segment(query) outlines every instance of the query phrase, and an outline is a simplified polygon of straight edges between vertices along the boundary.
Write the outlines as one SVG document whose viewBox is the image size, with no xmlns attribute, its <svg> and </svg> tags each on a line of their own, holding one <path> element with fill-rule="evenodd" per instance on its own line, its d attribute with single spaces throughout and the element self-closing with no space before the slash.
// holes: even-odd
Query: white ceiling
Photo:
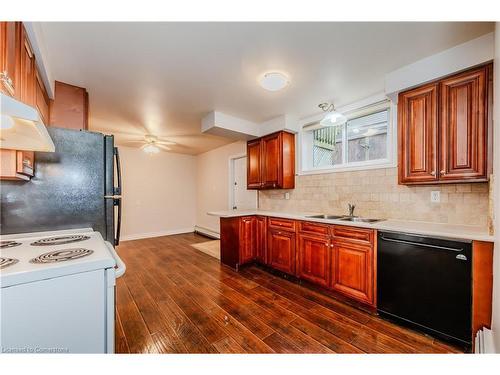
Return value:
<svg viewBox="0 0 500 375">
<path fill-rule="evenodd" d="M 255 122 L 261 122 L 286 113 L 301 117 L 318 112 L 317 103 L 333 100 L 338 107 L 382 91 L 385 74 L 417 60 L 492 31 L 493 23 L 163 23 L 56 23 L 44 22 L 40 24 L 48 54 L 48 64 L 54 79 L 87 88 L 90 95 L 91 129 L 115 134 L 119 145 L 149 133 L 177 142 L 172 151 L 195 154 L 212 149 L 231 141 L 200 133 L 201 120 L 208 112 L 215 110 Z M 257 85 L 257 76 L 268 70 L 283 70 L 291 79 L 290 86 L 280 92 L 267 92 Z"/>
</svg>

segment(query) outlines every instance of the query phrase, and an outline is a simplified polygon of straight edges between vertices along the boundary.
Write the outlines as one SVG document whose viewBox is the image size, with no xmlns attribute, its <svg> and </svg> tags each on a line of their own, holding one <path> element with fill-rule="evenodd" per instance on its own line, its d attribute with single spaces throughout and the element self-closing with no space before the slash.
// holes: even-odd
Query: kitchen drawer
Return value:
<svg viewBox="0 0 500 375">
<path fill-rule="evenodd" d="M 315 222 L 300 221 L 299 224 L 299 232 L 306 233 L 315 234 L 328 235 L 329 233 L 329 226 L 325 224 L 313 223 Z"/>
<path fill-rule="evenodd" d="M 275 218 L 271 217 L 270 219 L 269 217 L 268 223 L 269 227 L 274 228 L 280 229 L 284 230 L 295 231 L 296 225 L 294 220 Z"/>
<path fill-rule="evenodd" d="M 335 240 L 342 241 L 350 241 L 355 242 L 361 244 L 365 244 L 370 245 L 373 243 L 374 235 L 374 230 L 355 227 L 335 225 L 332 228 L 332 234 Z"/>
</svg>

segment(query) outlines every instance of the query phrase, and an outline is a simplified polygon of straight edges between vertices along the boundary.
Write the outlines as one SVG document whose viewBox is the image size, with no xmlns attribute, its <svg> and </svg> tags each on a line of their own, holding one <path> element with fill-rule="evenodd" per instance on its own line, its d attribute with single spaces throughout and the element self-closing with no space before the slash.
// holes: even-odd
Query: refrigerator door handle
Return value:
<svg viewBox="0 0 500 375">
<path fill-rule="evenodd" d="M 115 158 L 116 162 L 118 186 L 117 187 L 113 187 L 113 194 L 116 195 L 121 195 L 121 186 L 122 188 L 121 179 L 121 170 L 119 152 L 117 147 L 113 147 L 113 154 Z"/>
<path fill-rule="evenodd" d="M 114 240 L 114 245 L 118 247 L 120 240 L 121 227 L 122 209 L 122 203 L 121 198 L 113 198 L 113 205 L 118 207 L 118 218 L 116 230 L 116 236 Z"/>
</svg>

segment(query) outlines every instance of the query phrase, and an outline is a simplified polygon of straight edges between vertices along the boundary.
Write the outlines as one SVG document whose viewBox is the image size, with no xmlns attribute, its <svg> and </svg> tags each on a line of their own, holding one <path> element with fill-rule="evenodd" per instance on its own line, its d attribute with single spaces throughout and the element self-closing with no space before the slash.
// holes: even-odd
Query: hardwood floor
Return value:
<svg viewBox="0 0 500 375">
<path fill-rule="evenodd" d="M 272 275 L 257 267 L 251 267 L 237 272 L 220 264 L 218 260 L 192 248 L 191 244 L 209 240 L 194 233 L 123 242 L 117 249 L 127 266 L 126 274 L 117 280 L 116 353 L 458 353 L 458 349 L 427 336 L 398 326 L 302 286 Z"/>
</svg>

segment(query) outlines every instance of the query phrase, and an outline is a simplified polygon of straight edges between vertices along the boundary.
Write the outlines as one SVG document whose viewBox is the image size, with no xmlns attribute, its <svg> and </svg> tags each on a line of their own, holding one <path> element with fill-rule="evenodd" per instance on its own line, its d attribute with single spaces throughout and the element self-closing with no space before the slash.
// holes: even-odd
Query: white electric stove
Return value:
<svg viewBox="0 0 500 375">
<path fill-rule="evenodd" d="M 0 306 L 1 310 L 0 345 L 1 353 L 114 353 L 114 333 L 115 279 L 125 273 L 125 266 L 110 243 L 104 241 L 100 233 L 88 228 L 81 229 L 0 236 L 0 281 L 1 291 Z"/>
</svg>

